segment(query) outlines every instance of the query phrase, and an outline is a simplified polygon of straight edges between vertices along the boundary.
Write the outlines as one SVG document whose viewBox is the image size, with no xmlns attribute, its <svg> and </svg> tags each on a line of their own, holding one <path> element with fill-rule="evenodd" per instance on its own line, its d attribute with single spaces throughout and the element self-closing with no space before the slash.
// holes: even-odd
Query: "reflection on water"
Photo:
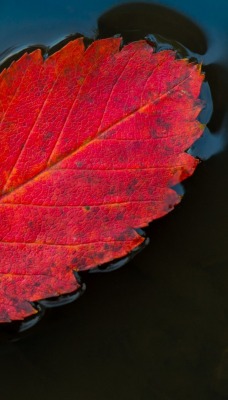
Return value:
<svg viewBox="0 0 228 400">
<path fill-rule="evenodd" d="M 79 295 L 74 293 L 72 298 L 63 296 L 58 301 L 69 304 L 59 308 L 47 309 L 39 324 L 25 332 L 18 342 L 8 341 L 19 337 L 14 332 L 27 328 L 36 321 L 31 319 L 22 325 L 18 324 L 4 326 L 0 331 L 1 379 L 1 393 L 4 399 L 26 398 L 27 391 L 35 399 L 46 398 L 53 399 L 77 397 L 81 399 L 138 400 L 222 400 L 228 396 L 228 254 L 227 250 L 228 196 L 227 180 L 228 168 L 227 134 L 228 130 L 227 108 L 228 104 L 228 66 L 224 63 L 219 65 L 216 54 L 214 60 L 203 68 L 206 74 L 206 83 L 201 94 L 207 105 L 200 117 L 203 123 L 208 122 L 208 130 L 204 136 L 190 151 L 207 161 L 201 163 L 193 177 L 184 183 L 185 195 L 181 204 L 170 215 L 154 222 L 145 231 L 151 243 L 125 267 L 110 274 L 84 274 L 82 278 L 87 287 L 86 295 L 74 303 L 69 302 Z M 164 46 L 172 46 L 183 56 L 205 62 L 211 50 L 211 42 L 200 26 L 174 10 L 158 5 L 141 2 L 116 6 L 118 1 L 102 0 L 96 5 L 88 0 L 86 10 L 75 0 L 56 3 L 51 0 L 45 9 L 42 1 L 34 3 L 35 12 L 31 14 L 32 5 L 26 0 L 19 5 L 13 1 L 14 9 L 20 8 L 17 19 L 7 27 L 2 23 L 9 36 L 9 42 L 0 38 L 1 49 L 8 49 L 0 55 L 2 60 L 34 43 L 42 42 L 46 45 L 57 43 L 60 37 L 53 25 L 53 15 L 60 21 L 58 32 L 66 32 L 65 36 L 77 32 L 94 32 L 94 37 L 105 37 L 121 33 L 125 43 L 148 36 L 156 42 L 158 52 Z M 220 30 L 219 14 L 228 14 L 226 1 L 220 0 L 213 6 L 208 3 L 208 7 L 216 7 L 216 17 L 214 24 Z M 30 25 L 36 27 L 41 39 L 32 41 L 33 34 L 27 39 L 29 31 L 22 31 Z M 205 26 L 211 22 L 206 7 L 204 13 L 199 16 Z M 198 10 L 198 0 L 187 0 L 184 4 Z M 40 21 L 47 21 L 47 8 L 50 15 L 50 29 Z M 56 305 L 55 300 L 43 302 L 46 307 Z M 60 12 L 65 6 L 68 10 L 62 17 Z M 225 54 L 227 50 L 226 43 L 221 43 Z M 85 31 L 81 22 L 86 20 L 88 16 Z M 74 15 L 74 19 L 66 19 L 66 15 Z M 51 16 L 50 3 L 55 11 Z M 177 9 L 183 2 L 176 1 Z M 213 98 L 213 108 L 210 98 L 210 90 Z M 44 313 L 41 305 L 41 309 L 38 318 Z M 97 18 L 97 28 L 94 22 Z"/>
</svg>

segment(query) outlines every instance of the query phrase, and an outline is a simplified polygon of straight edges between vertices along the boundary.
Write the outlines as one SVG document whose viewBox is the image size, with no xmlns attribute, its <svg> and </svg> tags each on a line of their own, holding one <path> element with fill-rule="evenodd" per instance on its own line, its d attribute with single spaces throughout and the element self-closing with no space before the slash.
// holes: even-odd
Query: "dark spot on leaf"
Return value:
<svg viewBox="0 0 228 400">
<path fill-rule="evenodd" d="M 54 134 L 52 133 L 54 132 L 47 132 L 46 134 L 45 132 L 44 139 L 47 140 L 48 140 L 52 138 Z"/>
</svg>

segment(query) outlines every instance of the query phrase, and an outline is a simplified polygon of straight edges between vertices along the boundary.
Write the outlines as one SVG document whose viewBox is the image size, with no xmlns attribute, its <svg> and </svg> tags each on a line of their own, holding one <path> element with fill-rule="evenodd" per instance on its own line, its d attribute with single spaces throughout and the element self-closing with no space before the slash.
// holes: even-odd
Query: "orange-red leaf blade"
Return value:
<svg viewBox="0 0 228 400">
<path fill-rule="evenodd" d="M 198 163 L 196 159 L 185 152 L 202 133 L 203 128 L 196 119 L 202 107 L 198 99 L 203 78 L 197 66 L 184 60 L 176 60 L 174 51 L 164 51 L 154 54 L 152 47 L 145 41 L 131 43 L 119 51 L 120 39 L 113 38 L 95 42 L 85 51 L 82 39 L 73 41 L 44 61 L 39 50 L 24 56 L 0 75 L 1 98 L 0 125 L 2 156 L 0 162 L 1 197 L 0 202 L 0 253 L 0 320 L 21 319 L 34 312 L 29 302 L 75 290 L 79 287 L 72 270 L 84 270 L 123 256 L 142 243 L 144 239 L 135 230 L 146 225 L 151 221 L 166 214 L 181 200 L 172 187 L 192 174 Z"/>
</svg>

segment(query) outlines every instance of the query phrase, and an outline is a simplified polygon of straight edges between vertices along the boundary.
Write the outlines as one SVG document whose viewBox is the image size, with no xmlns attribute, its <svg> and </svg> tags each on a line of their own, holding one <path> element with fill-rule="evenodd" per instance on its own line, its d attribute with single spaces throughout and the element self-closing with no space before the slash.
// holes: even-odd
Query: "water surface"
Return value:
<svg viewBox="0 0 228 400">
<path fill-rule="evenodd" d="M 159 1 L 156 6 L 151 2 L 131 3 L 105 0 L 94 2 L 90 0 L 85 3 L 77 1 L 25 1 L 7 0 L 0 3 L 0 51 L 2 59 L 29 46 L 42 44 L 50 47 L 68 35 L 78 32 L 92 38 L 106 37 L 115 34 L 122 34 L 125 42 L 140 39 L 149 34 L 160 35 L 176 46 L 179 41 L 182 50 L 186 48 L 203 62 L 207 81 L 211 90 L 213 101 L 213 113 L 208 124 L 208 141 L 203 141 L 197 150 L 205 161 L 201 163 L 194 176 L 184 183 L 185 195 L 182 202 L 171 214 L 151 224 L 146 233 L 150 238 L 150 244 L 122 269 L 108 274 L 92 274 L 83 277 L 87 286 L 86 293 L 77 301 L 59 308 L 50 309 L 35 327 L 26 331 L 17 341 L 13 330 L 0 330 L 0 393 L 3 400 L 28 399 L 38 400 L 43 399 L 122 400 L 221 400 L 228 397 L 228 205 L 228 152 L 226 144 L 228 139 L 228 121 L 227 117 L 228 99 L 228 4 L 226 0 L 209 1 L 181 0 Z"/>
</svg>

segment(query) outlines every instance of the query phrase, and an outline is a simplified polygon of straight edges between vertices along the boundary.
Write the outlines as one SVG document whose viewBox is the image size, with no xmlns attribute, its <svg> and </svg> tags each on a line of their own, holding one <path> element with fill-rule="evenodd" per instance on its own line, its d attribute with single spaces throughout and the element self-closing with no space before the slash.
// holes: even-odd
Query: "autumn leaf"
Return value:
<svg viewBox="0 0 228 400">
<path fill-rule="evenodd" d="M 149 222 L 166 214 L 180 201 L 180 196 L 171 188 L 192 174 L 198 163 L 196 159 L 185 152 L 202 133 L 203 129 L 197 118 L 202 106 L 198 98 L 203 77 L 198 66 L 185 60 L 177 60 L 173 51 L 153 52 L 153 48 L 144 40 L 132 43 L 120 49 L 121 38 L 112 38 L 93 42 L 85 51 L 83 39 L 76 39 L 46 59 L 42 57 L 40 49 L 24 55 L 0 74 L 0 136 L 1 144 L 0 179 L 0 322 L 26 318 L 36 312 L 30 303 L 41 299 L 74 291 L 80 286 L 72 271 L 82 271 L 124 256 L 145 241 L 135 229 L 147 226 Z"/>
</svg>

